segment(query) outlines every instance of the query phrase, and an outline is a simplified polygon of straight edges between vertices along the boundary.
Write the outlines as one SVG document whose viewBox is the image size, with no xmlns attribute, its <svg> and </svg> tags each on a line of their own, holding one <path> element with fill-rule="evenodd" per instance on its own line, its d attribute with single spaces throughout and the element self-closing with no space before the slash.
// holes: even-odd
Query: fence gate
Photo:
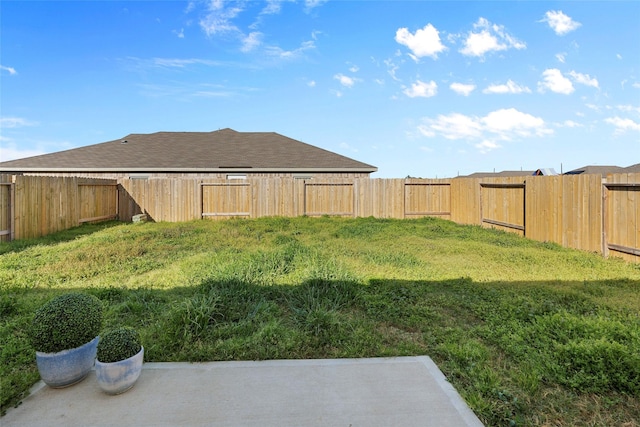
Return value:
<svg viewBox="0 0 640 427">
<path fill-rule="evenodd" d="M 609 256 L 611 251 L 628 260 L 637 262 L 640 255 L 640 183 L 610 182 L 612 183 L 603 183 L 603 223 L 602 252 L 604 256 Z"/>
<path fill-rule="evenodd" d="M 525 183 L 480 183 L 480 217 L 482 225 L 496 226 L 513 232 L 514 230 L 521 235 L 525 235 Z"/>
</svg>

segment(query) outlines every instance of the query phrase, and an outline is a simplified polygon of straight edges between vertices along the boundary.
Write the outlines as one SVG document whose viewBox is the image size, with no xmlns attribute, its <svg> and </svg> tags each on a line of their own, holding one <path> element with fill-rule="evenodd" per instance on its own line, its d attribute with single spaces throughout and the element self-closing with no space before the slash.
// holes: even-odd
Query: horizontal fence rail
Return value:
<svg viewBox="0 0 640 427">
<path fill-rule="evenodd" d="M 135 215 L 144 214 L 151 220 L 177 222 L 199 219 L 221 219 L 235 217 L 253 218 L 267 216 L 318 216 L 327 215 L 349 217 L 414 218 L 433 216 L 461 223 L 496 228 L 522 235 L 535 240 L 555 242 L 567 247 L 618 256 L 630 261 L 640 262 L 640 174 L 610 174 L 605 180 L 599 175 L 527 176 L 502 178 L 392 179 L 348 178 L 297 179 L 289 177 L 249 178 L 240 181 L 215 178 L 145 178 L 91 179 L 67 177 L 17 176 L 0 175 L 0 240 L 8 240 L 40 236 L 84 223 L 116 218 L 130 222 Z"/>
</svg>

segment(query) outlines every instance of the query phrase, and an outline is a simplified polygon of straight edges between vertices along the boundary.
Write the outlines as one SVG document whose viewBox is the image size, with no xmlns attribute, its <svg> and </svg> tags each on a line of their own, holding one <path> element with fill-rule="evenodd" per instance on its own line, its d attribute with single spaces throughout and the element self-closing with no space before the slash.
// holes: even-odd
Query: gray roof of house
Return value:
<svg viewBox="0 0 640 427">
<path fill-rule="evenodd" d="M 619 172 L 624 173 L 640 173 L 640 163 L 634 165 L 632 165 L 623 169 L 623 170 Z"/>
<path fill-rule="evenodd" d="M 511 177 L 528 176 L 533 175 L 535 171 L 503 171 L 499 172 L 477 172 L 463 177 L 470 178 L 480 178 L 501 177 Z"/>
<path fill-rule="evenodd" d="M 33 172 L 37 171 L 64 172 L 208 172 L 216 171 L 253 172 L 348 172 L 369 173 L 377 171 L 377 167 L 271 132 L 238 132 L 229 128 L 211 132 L 159 132 L 148 134 L 131 134 L 116 140 L 38 156 L 4 162 L 0 162 L 0 172 Z"/>
<path fill-rule="evenodd" d="M 604 177 L 610 173 L 622 173 L 623 168 L 616 166 L 598 166 L 590 165 L 586 166 L 566 172 L 565 171 L 565 175 L 591 174 L 600 174 Z"/>
</svg>

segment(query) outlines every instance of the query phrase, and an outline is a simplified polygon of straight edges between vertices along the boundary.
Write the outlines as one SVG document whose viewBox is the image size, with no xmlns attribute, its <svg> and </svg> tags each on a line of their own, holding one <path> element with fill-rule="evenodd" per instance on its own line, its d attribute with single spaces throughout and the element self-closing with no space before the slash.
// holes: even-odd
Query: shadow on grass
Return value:
<svg viewBox="0 0 640 427">
<path fill-rule="evenodd" d="M 141 330 L 147 362 L 381 357 L 429 355 L 486 425 L 522 424 L 541 418 L 543 412 L 561 406 L 570 424 L 585 414 L 581 403 L 566 408 L 570 395 L 579 403 L 582 396 L 598 396 L 615 403 L 599 410 L 597 416 L 611 424 L 620 424 L 640 414 L 640 355 L 640 319 L 626 306 L 616 306 L 616 302 L 637 298 L 640 282 L 626 279 L 584 282 L 475 282 L 468 278 L 434 281 L 378 279 L 363 283 L 346 280 L 307 279 L 299 285 L 258 285 L 237 279 L 206 281 L 196 286 L 167 289 L 106 287 L 85 289 L 102 300 L 105 307 L 105 330 L 124 324 Z M 1 376 L 7 379 L 2 392 L 2 411 L 22 398 L 37 375 L 26 330 L 33 309 L 66 290 L 36 289 L 7 292 L 0 300 L 3 317 L 7 319 L 0 336 L 3 346 Z M 28 383 L 17 378 L 32 378 Z"/>
<path fill-rule="evenodd" d="M 15 240 L 11 242 L 0 242 L 0 255 L 8 253 L 17 253 L 27 249 L 33 246 L 47 246 L 69 241 L 107 229 L 124 223 L 116 220 L 97 223 L 88 223 L 66 230 L 41 237 L 25 239 Z"/>
</svg>

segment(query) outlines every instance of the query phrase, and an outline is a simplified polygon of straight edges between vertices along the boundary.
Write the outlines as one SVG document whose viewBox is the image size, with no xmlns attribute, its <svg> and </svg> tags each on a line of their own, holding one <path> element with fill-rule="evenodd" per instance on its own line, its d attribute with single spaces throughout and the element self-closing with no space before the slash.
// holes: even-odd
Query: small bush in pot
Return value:
<svg viewBox="0 0 640 427">
<path fill-rule="evenodd" d="M 141 351 L 142 346 L 139 332 L 133 328 L 127 327 L 120 327 L 103 334 L 97 349 L 97 359 L 103 363 L 111 363 L 127 359 L 135 355 Z"/>
<path fill-rule="evenodd" d="M 32 321 L 30 333 L 31 342 L 36 351 L 36 360 L 41 377 L 45 383 L 53 387 L 64 387 L 80 381 L 88 374 L 94 364 L 99 333 L 103 323 L 103 311 L 102 304 L 99 299 L 93 296 L 77 292 L 73 292 L 58 296 L 37 309 Z"/>
<path fill-rule="evenodd" d="M 125 392 L 133 386 L 140 375 L 144 357 L 144 351 L 138 330 L 128 327 L 121 327 L 103 334 L 97 349 L 96 372 L 98 384 L 103 391 L 109 394 L 119 394 Z"/>
</svg>

